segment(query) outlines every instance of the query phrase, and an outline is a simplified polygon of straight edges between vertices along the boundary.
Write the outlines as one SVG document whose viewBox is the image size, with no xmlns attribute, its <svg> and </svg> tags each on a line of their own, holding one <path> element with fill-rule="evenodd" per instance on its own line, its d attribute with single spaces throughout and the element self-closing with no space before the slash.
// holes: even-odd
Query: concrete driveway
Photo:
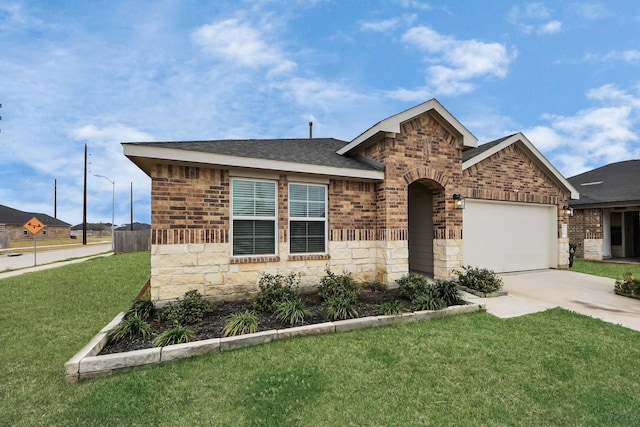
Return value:
<svg viewBox="0 0 640 427">
<path fill-rule="evenodd" d="M 575 312 L 640 331 L 640 300 L 619 296 L 612 291 L 616 280 L 563 270 L 543 270 L 537 271 L 505 274 L 501 275 L 504 282 L 504 289 L 508 292 L 508 296 L 492 298 L 470 298 L 475 301 L 485 304 L 488 312 L 502 318 L 518 316 L 557 307 L 561 307 Z"/>
</svg>

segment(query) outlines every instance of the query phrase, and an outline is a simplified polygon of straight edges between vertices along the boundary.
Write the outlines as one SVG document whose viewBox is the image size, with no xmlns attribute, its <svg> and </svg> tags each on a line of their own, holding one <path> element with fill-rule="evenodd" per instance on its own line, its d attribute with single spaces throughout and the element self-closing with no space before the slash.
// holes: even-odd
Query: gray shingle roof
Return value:
<svg viewBox="0 0 640 427">
<path fill-rule="evenodd" d="M 0 205 L 0 224 L 23 225 L 34 217 L 38 218 L 41 222 L 47 226 L 70 226 L 70 224 L 45 214 L 40 213 L 26 212 L 22 211 L 2 205 Z"/>
<path fill-rule="evenodd" d="M 580 199 L 571 202 L 571 205 L 576 207 L 584 205 L 603 204 L 640 204 L 640 160 L 630 160 L 609 164 L 567 179 L 580 193 Z"/>
<path fill-rule="evenodd" d="M 492 148 L 498 144 L 511 137 L 516 134 L 512 134 L 504 137 L 481 145 L 475 148 L 470 149 L 463 152 L 462 157 L 462 161 L 465 162 L 475 157 Z"/>
<path fill-rule="evenodd" d="M 241 157 L 266 159 L 270 160 L 345 168 L 367 170 L 377 170 L 372 167 L 351 157 L 339 155 L 335 152 L 348 142 L 330 138 L 302 138 L 300 139 L 264 139 L 230 140 L 189 141 L 150 142 L 130 143 L 134 145 L 185 150 Z"/>
</svg>

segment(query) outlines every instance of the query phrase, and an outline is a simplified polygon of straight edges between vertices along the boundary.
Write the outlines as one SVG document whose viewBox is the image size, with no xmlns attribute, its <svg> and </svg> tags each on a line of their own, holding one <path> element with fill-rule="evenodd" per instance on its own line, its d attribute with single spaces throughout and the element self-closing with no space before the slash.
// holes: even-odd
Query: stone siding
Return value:
<svg viewBox="0 0 640 427">
<path fill-rule="evenodd" d="M 604 240 L 602 239 L 586 239 L 586 237 L 583 241 L 584 251 L 583 258 L 587 260 L 603 260 Z"/>
</svg>

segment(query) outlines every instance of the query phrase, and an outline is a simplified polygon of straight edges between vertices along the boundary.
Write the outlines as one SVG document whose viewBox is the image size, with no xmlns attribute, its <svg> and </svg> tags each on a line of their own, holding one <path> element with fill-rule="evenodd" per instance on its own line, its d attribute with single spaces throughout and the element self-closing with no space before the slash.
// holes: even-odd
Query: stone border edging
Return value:
<svg viewBox="0 0 640 427">
<path fill-rule="evenodd" d="M 509 292 L 505 291 L 498 291 L 489 293 L 485 293 L 474 289 L 472 289 L 462 285 L 457 285 L 458 289 L 469 293 L 482 298 L 486 298 L 503 296 L 507 296 Z"/>
<path fill-rule="evenodd" d="M 290 337 L 350 331 L 360 329 L 435 318 L 486 310 L 486 305 L 468 301 L 464 305 L 452 306 L 436 311 L 420 311 L 388 316 L 373 316 L 323 323 L 306 325 L 278 330 L 271 330 L 229 337 L 208 339 L 179 344 L 104 355 L 97 355 L 108 342 L 108 332 L 124 318 L 125 312 L 120 313 L 106 326 L 84 347 L 65 364 L 65 378 L 68 383 L 76 383 L 81 380 L 107 376 L 139 366 L 151 365 L 221 351 L 225 351 L 262 344 L 275 340 L 291 338 Z"/>
<path fill-rule="evenodd" d="M 630 298 L 639 299 L 640 301 L 640 294 L 633 294 L 625 293 L 614 288 L 614 293 L 618 295 Z"/>
</svg>

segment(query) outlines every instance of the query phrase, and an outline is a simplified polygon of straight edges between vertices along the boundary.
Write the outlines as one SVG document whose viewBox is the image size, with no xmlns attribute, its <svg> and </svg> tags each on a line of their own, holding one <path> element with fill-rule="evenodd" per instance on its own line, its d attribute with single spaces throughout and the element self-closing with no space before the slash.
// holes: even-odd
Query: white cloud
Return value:
<svg viewBox="0 0 640 427">
<path fill-rule="evenodd" d="M 585 60 L 590 61 L 606 62 L 617 61 L 625 62 L 634 65 L 640 65 L 640 50 L 634 49 L 629 50 L 621 51 L 611 51 L 603 55 L 591 54 L 586 54 Z"/>
<path fill-rule="evenodd" d="M 518 28 L 523 32 L 527 34 L 535 33 L 541 35 L 555 34 L 561 31 L 562 27 L 562 23 L 557 20 L 547 20 L 551 17 L 551 13 L 543 3 L 538 2 L 536 3 L 530 3 L 523 6 L 513 6 L 510 10 L 507 16 L 507 20 Z"/>
<path fill-rule="evenodd" d="M 192 34 L 193 40 L 209 53 L 222 58 L 243 67 L 254 68 L 266 68 L 275 73 L 280 73 L 292 70 L 296 66 L 295 62 L 289 60 L 280 48 L 265 41 L 260 31 L 235 19 L 229 19 L 199 27 Z"/>
<path fill-rule="evenodd" d="M 559 21 L 554 20 L 542 25 L 538 26 L 537 31 L 538 34 L 554 34 L 560 32 L 562 28 L 562 23 Z"/>
<path fill-rule="evenodd" d="M 592 20 L 601 18 L 606 15 L 606 7 L 599 3 L 594 3 L 576 2 L 571 5 L 573 10 L 584 17 L 584 18 Z"/>
<path fill-rule="evenodd" d="M 421 10 L 428 11 L 432 9 L 432 7 L 430 4 L 416 0 L 402 0 L 401 3 L 402 7 L 407 8 L 412 8 Z"/>
<path fill-rule="evenodd" d="M 365 31 L 384 32 L 395 29 L 402 25 L 411 24 L 417 18 L 416 15 L 406 15 L 404 16 L 380 21 L 364 22 L 361 25 L 361 29 Z"/>
<path fill-rule="evenodd" d="M 540 150 L 549 152 L 553 161 L 565 175 L 570 176 L 604 164 L 640 157 L 640 149 L 638 145 L 640 138 L 637 132 L 637 127 L 640 122 L 640 95 L 627 92 L 619 89 L 614 85 L 609 84 L 588 91 L 586 95 L 589 99 L 601 101 L 602 105 L 592 108 L 582 110 L 571 116 L 545 114 L 542 119 L 550 123 L 546 126 L 538 126 L 525 130 L 525 134 Z"/>
<path fill-rule="evenodd" d="M 363 101 L 366 97 L 358 93 L 343 84 L 319 79 L 295 78 L 273 85 L 282 91 L 286 99 L 292 100 L 297 104 L 309 108 L 318 108 L 329 111 L 337 107 L 343 108 L 357 101 Z"/>
<path fill-rule="evenodd" d="M 415 90 L 416 94 L 411 100 L 422 99 L 417 96 L 418 91 L 421 96 L 428 92 L 435 94 L 458 94 L 470 92 L 474 89 L 474 80 L 490 77 L 505 78 L 509 65 L 515 55 L 509 53 L 504 45 L 494 42 L 484 42 L 476 40 L 459 40 L 452 36 L 440 34 L 429 27 L 422 26 L 412 28 L 403 35 L 402 40 L 408 44 L 416 46 L 427 54 L 425 61 L 434 65 L 429 65 L 426 70 L 427 86 Z M 399 99 L 408 100 L 410 93 L 405 89 L 400 89 L 390 93 L 391 96 Z"/>
</svg>

